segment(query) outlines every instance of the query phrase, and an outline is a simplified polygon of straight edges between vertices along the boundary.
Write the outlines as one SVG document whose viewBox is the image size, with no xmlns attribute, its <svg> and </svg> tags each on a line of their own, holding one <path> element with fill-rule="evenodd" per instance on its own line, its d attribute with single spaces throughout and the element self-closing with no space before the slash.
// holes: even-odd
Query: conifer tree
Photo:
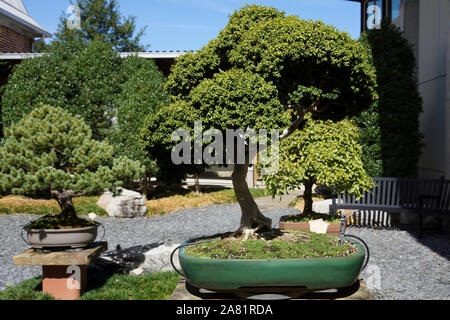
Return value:
<svg viewBox="0 0 450 320">
<path fill-rule="evenodd" d="M 101 192 L 107 188 L 118 187 L 125 182 L 139 178 L 144 171 L 139 162 L 128 159 L 124 157 L 113 159 L 113 148 L 106 142 L 97 141 L 92 139 L 92 132 L 88 125 L 78 116 L 73 116 L 65 110 L 48 106 L 43 106 L 33 110 L 17 123 L 5 130 L 5 138 L 0 148 L 0 194 L 34 195 L 46 193 L 56 200 L 61 208 L 61 221 L 69 221 L 75 218 L 76 214 L 72 201 L 72 197 Z"/>
</svg>

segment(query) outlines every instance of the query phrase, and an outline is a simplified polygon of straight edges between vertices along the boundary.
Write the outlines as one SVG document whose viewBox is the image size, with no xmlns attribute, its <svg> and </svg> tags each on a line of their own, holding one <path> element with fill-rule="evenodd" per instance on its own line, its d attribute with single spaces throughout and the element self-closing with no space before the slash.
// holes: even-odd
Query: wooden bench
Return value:
<svg viewBox="0 0 450 320">
<path fill-rule="evenodd" d="M 339 194 L 332 199 L 331 212 L 335 215 L 339 209 L 343 209 L 363 211 L 392 212 L 410 212 L 419 216 L 419 237 L 423 236 L 423 219 L 424 215 L 430 215 L 444 217 L 450 217 L 450 181 L 442 177 L 439 179 L 412 179 L 390 178 L 374 178 L 373 180 L 376 185 L 372 190 L 365 192 L 360 199 L 346 194 Z"/>
<path fill-rule="evenodd" d="M 56 299 L 67 300 L 78 300 L 87 286 L 87 265 L 96 258 L 100 256 L 107 248 L 107 242 L 92 243 L 89 247 L 81 250 L 59 251 L 50 251 L 48 252 L 31 249 L 27 250 L 20 254 L 13 257 L 14 264 L 19 265 L 25 265 L 42 266 L 43 272 L 42 279 L 42 291 L 51 295 Z"/>
</svg>

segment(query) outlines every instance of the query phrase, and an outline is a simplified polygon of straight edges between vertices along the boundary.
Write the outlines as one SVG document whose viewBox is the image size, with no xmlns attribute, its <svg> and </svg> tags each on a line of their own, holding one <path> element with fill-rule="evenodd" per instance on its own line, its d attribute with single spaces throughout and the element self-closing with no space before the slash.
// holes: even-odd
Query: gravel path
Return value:
<svg viewBox="0 0 450 320">
<path fill-rule="evenodd" d="M 348 233 L 362 237 L 368 243 L 371 253 L 371 258 L 368 266 L 362 275 L 372 292 L 380 299 L 450 299 L 450 237 L 431 233 L 426 235 L 422 241 L 418 241 L 411 233 L 405 231 L 381 230 L 362 228 L 350 228 Z M 105 227 L 107 232 L 105 238 L 111 250 L 120 244 L 123 249 L 139 245 L 165 242 L 180 243 L 191 238 L 236 230 L 239 224 L 240 210 L 237 204 L 231 205 L 217 205 L 201 208 L 188 209 L 162 216 L 130 219 L 98 218 Z M 26 279 L 41 275 L 41 267 L 15 266 L 12 262 L 12 256 L 28 248 L 19 235 L 21 226 L 36 218 L 36 216 L 24 215 L 1 215 L 0 220 L 0 290 L 6 289 L 7 283 L 15 285 Z M 265 215 L 273 219 L 274 227 L 278 226 L 278 220 L 281 215 L 297 213 L 296 209 L 281 208 L 264 211 Z"/>
</svg>

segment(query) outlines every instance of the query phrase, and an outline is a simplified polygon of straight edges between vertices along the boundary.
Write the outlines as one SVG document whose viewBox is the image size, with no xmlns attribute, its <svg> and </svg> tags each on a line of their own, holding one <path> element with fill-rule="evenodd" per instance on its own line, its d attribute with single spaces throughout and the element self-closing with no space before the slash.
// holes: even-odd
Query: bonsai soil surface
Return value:
<svg viewBox="0 0 450 320">
<path fill-rule="evenodd" d="M 324 235 L 306 231 L 283 231 L 275 230 L 268 236 L 245 240 L 239 238 L 231 237 L 213 240 L 209 242 L 197 245 L 189 246 L 185 248 L 186 254 L 192 257 L 218 259 L 290 259 L 319 258 L 349 256 L 356 254 L 360 250 L 352 243 L 346 240 L 343 246 L 340 245 L 340 239 L 335 236 Z"/>
<path fill-rule="evenodd" d="M 40 218 L 30 223 L 27 227 L 29 229 L 43 230 L 44 229 L 50 230 L 71 229 L 91 227 L 97 224 L 95 221 L 91 221 L 81 218 L 76 217 L 68 220 L 61 219 L 60 215 L 47 215 Z"/>
</svg>

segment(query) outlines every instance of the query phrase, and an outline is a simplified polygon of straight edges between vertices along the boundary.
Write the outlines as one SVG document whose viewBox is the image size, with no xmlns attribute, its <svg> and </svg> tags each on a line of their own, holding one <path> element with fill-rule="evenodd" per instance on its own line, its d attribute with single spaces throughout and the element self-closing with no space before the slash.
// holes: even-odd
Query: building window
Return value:
<svg viewBox="0 0 450 320">
<path fill-rule="evenodd" d="M 364 3 L 363 8 L 365 15 L 365 29 L 376 29 L 380 28 L 382 17 L 383 19 L 383 1 L 381 0 L 371 0 Z"/>
<path fill-rule="evenodd" d="M 391 7 L 391 15 L 392 21 L 393 21 L 399 17 L 400 13 L 400 5 L 402 1 L 403 0 L 392 0 Z"/>
</svg>

